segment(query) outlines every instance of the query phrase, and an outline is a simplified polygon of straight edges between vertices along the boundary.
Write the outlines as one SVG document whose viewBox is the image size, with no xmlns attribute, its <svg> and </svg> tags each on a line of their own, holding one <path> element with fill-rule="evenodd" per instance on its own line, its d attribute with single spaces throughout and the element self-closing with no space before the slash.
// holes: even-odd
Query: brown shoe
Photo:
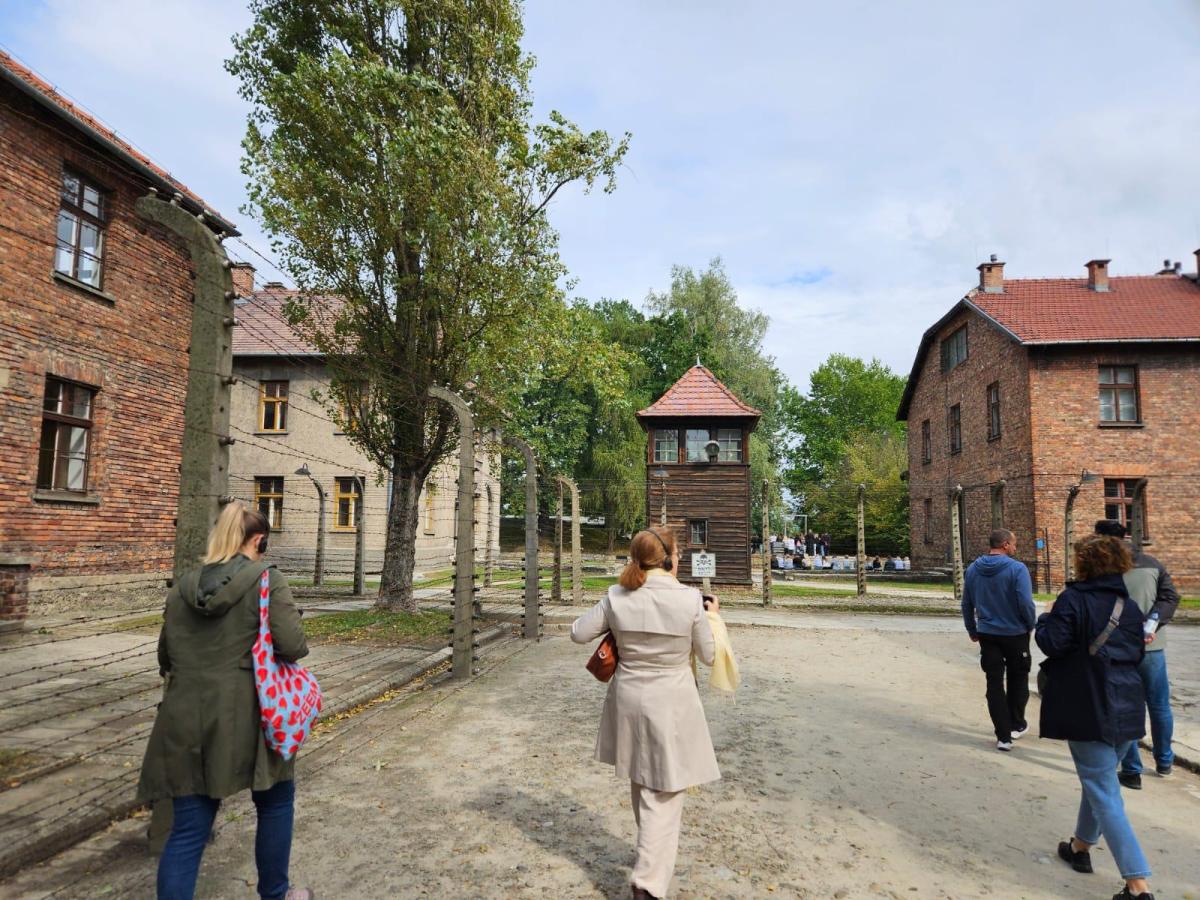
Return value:
<svg viewBox="0 0 1200 900">
<path fill-rule="evenodd" d="M 661 900 L 647 891 L 647 890 L 631 884 L 632 896 L 633 900 Z"/>
</svg>

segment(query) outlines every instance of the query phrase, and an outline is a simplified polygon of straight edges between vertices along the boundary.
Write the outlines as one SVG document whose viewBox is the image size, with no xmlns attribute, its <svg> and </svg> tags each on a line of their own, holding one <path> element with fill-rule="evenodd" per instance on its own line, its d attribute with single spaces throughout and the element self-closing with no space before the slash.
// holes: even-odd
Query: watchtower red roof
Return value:
<svg viewBox="0 0 1200 900">
<path fill-rule="evenodd" d="M 649 407 L 636 413 L 640 419 L 657 418 L 733 418 L 758 420 L 762 413 L 742 401 L 706 367 L 698 364 L 688 370 L 665 394 Z"/>
</svg>

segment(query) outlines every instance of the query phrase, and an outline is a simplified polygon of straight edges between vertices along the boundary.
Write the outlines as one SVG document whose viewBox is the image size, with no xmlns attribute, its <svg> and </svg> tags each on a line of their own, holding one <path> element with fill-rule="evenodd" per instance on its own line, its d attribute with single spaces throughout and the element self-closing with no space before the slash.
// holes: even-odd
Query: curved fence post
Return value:
<svg viewBox="0 0 1200 900">
<path fill-rule="evenodd" d="M 188 363 L 189 367 L 184 414 L 185 429 L 182 437 L 178 508 L 174 552 L 174 578 L 198 564 L 205 551 L 208 535 L 229 493 L 230 397 L 233 382 L 231 329 L 236 325 L 231 264 L 217 236 L 205 222 L 203 214 L 195 216 L 181 206 L 179 193 L 169 201 L 160 198 L 154 188 L 135 202 L 135 211 L 143 218 L 167 228 L 184 242 L 195 267 L 194 291 Z"/>
<path fill-rule="evenodd" d="M 963 598 L 964 584 L 963 552 L 960 507 L 963 494 L 963 489 L 961 485 L 957 485 L 951 492 L 950 514 L 952 559 L 955 600 L 961 604 Z"/>
<path fill-rule="evenodd" d="M 469 406 L 461 397 L 445 388 L 433 384 L 428 390 L 429 396 L 447 403 L 455 412 L 460 424 L 458 494 L 456 506 L 457 530 L 455 545 L 454 610 L 452 650 L 452 678 L 459 679 L 470 677 L 473 671 L 475 642 L 474 637 L 475 554 L 474 547 L 474 477 L 475 471 L 474 418 Z"/>
<path fill-rule="evenodd" d="M 525 530 L 524 597 L 525 605 L 524 609 L 523 638 L 540 638 L 540 622 L 538 512 L 537 461 L 531 446 L 521 439 L 505 433 L 504 438 L 522 454 L 526 470 Z"/>
<path fill-rule="evenodd" d="M 562 487 L 566 487 L 571 493 L 572 513 L 571 538 L 572 546 L 571 574 L 572 580 L 572 604 L 577 605 L 583 604 L 583 592 L 581 550 L 581 510 L 579 490 L 575 481 L 565 476 L 559 475 L 555 477 L 560 485 L 560 498 Z M 559 513 L 561 522 L 562 507 L 560 499 Z"/>
<path fill-rule="evenodd" d="M 1141 552 L 1145 539 L 1144 496 L 1148 479 L 1141 478 L 1136 481 L 1132 497 L 1130 512 L 1130 538 L 1134 548 L 1137 552 Z"/>
<path fill-rule="evenodd" d="M 1077 497 L 1081 489 L 1081 484 L 1077 483 L 1069 486 L 1064 515 L 1064 586 L 1073 579 L 1073 537 L 1074 519 L 1073 508 Z"/>
<path fill-rule="evenodd" d="M 769 505 L 770 501 L 770 489 L 768 480 L 764 480 L 762 486 L 762 603 L 764 607 L 772 605 L 771 588 L 771 568 L 772 550 L 769 539 L 770 519 Z"/>
<path fill-rule="evenodd" d="M 857 597 L 866 597 L 866 561 L 865 538 L 865 484 L 859 484 L 857 490 Z"/>
</svg>

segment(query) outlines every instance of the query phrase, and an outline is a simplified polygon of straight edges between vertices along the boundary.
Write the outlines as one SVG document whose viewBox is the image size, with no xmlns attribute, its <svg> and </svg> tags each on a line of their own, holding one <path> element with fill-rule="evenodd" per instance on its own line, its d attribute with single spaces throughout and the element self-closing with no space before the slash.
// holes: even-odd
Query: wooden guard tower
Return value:
<svg viewBox="0 0 1200 900">
<path fill-rule="evenodd" d="M 647 521 L 654 526 L 662 523 L 665 509 L 666 524 L 674 530 L 680 545 L 680 581 L 700 582 L 692 571 L 692 554 L 705 551 L 716 556 L 715 584 L 751 585 L 751 551 L 749 438 L 762 414 L 744 403 L 705 367 L 698 364 L 687 371 L 657 402 L 636 414 L 648 436 L 647 461 Z"/>
</svg>

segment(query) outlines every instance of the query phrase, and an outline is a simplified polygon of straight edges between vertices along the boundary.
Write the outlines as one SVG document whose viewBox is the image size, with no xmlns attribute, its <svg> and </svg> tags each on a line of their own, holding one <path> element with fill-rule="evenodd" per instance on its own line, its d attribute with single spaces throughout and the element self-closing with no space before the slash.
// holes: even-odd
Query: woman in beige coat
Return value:
<svg viewBox="0 0 1200 900">
<path fill-rule="evenodd" d="M 633 898 L 664 898 L 673 874 L 686 788 L 721 778 L 690 662 L 692 652 L 707 666 L 714 661 L 714 641 L 700 592 L 675 580 L 679 559 L 677 543 L 669 529 L 657 528 L 637 533 L 631 542 L 629 563 L 608 596 L 572 624 L 571 637 L 577 643 L 589 643 L 611 629 L 618 647 L 618 666 L 607 690 L 596 748 L 596 760 L 615 766 L 617 776 L 631 780 L 631 798 L 638 829 L 636 859 L 631 879 Z M 710 609 L 720 608 L 714 597 Z"/>
</svg>

